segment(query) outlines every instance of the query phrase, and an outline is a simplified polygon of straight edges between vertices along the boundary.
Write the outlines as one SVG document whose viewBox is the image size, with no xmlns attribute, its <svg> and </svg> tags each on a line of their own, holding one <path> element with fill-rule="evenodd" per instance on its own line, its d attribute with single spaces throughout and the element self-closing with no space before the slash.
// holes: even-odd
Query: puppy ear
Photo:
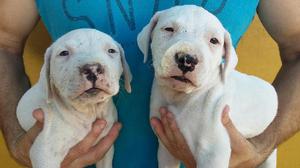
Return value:
<svg viewBox="0 0 300 168">
<path fill-rule="evenodd" d="M 46 51 L 44 57 L 44 62 L 40 76 L 40 78 L 44 80 L 43 82 L 45 86 L 46 90 L 47 99 L 49 100 L 52 99 L 53 95 L 52 96 L 52 91 L 50 75 L 50 66 L 52 51 L 52 47 L 50 46 Z"/>
<path fill-rule="evenodd" d="M 142 30 L 138 35 L 137 40 L 138 46 L 140 50 L 141 50 L 144 55 L 144 64 L 147 60 L 149 48 L 151 37 L 152 32 L 156 25 L 160 14 L 162 12 L 156 12 L 153 17 L 152 17 L 150 21 Z"/>
<path fill-rule="evenodd" d="M 229 32 L 226 31 L 224 36 L 224 49 L 225 53 L 223 59 L 222 58 L 221 69 L 221 78 L 224 83 L 227 77 L 235 68 L 238 62 L 238 58 L 234 48 L 232 44 L 231 38 Z"/>
<path fill-rule="evenodd" d="M 123 49 L 121 45 L 117 43 L 120 53 L 122 65 L 124 78 L 125 82 L 125 88 L 128 93 L 131 93 L 131 84 L 130 84 L 132 80 L 132 75 L 128 64 L 125 58 L 124 50 Z"/>
</svg>

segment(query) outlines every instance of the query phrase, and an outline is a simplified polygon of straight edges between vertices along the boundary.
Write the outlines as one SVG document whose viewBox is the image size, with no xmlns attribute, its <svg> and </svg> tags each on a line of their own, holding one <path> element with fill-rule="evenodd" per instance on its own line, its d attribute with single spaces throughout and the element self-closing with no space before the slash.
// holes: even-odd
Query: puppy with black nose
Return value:
<svg viewBox="0 0 300 168">
<path fill-rule="evenodd" d="M 98 117 L 107 121 L 106 127 L 99 138 L 105 136 L 117 119 L 117 112 L 112 100 L 112 96 L 117 94 L 119 90 L 119 80 L 122 74 L 124 75 L 125 89 L 131 93 L 130 80 L 131 82 L 131 74 L 125 58 L 124 52 L 121 46 L 109 36 L 103 33 L 93 29 L 79 29 L 70 32 L 64 35 L 53 43 L 47 50 L 45 56 L 45 61 L 41 71 L 39 81 L 29 90 L 24 94 L 19 103 L 17 109 L 17 117 L 22 127 L 27 130 L 33 126 L 36 120 L 31 115 L 35 109 L 40 108 L 44 111 L 45 116 L 43 129 L 34 142 L 30 150 L 30 159 L 34 168 L 59 168 L 61 163 L 71 147 L 84 138 L 91 129 L 92 124 Z M 112 167 L 113 151 L 112 146 L 102 160 L 97 163 L 97 167 L 106 168 Z"/>
<path fill-rule="evenodd" d="M 150 117 L 159 117 L 159 108 L 164 106 L 174 113 L 177 124 L 192 152 L 199 168 L 227 168 L 229 165 L 230 153 L 231 155 L 230 141 L 227 132 L 221 122 L 221 114 L 226 103 L 231 107 L 230 115 L 233 122 L 239 131 L 247 138 L 253 137 L 261 133 L 268 126 L 275 116 L 277 111 L 277 95 L 273 87 L 268 83 L 256 77 L 247 75 L 239 72 L 235 70 L 238 59 L 231 41 L 230 35 L 225 29 L 217 18 L 203 8 L 192 5 L 174 7 L 157 13 L 152 18 L 150 22 L 141 32 L 138 36 L 138 44 L 145 57 L 144 61 L 147 61 L 149 46 L 151 46 L 152 56 L 155 73 L 155 77 L 153 83 L 150 107 Z M 174 168 L 179 166 L 179 161 L 169 153 L 162 143 L 159 143 L 158 158 L 160 168 Z M 276 150 L 265 162 L 261 167 L 268 168 L 276 168 Z"/>
</svg>

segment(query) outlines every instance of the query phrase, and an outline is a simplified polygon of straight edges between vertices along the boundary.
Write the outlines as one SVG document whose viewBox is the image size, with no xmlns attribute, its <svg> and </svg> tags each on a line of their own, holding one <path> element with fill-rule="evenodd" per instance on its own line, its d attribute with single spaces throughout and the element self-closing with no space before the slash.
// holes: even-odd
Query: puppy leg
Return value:
<svg viewBox="0 0 300 168">
<path fill-rule="evenodd" d="M 102 159 L 96 163 L 96 167 L 99 168 L 112 168 L 112 164 L 114 152 L 114 147 L 112 146 Z"/>
<path fill-rule="evenodd" d="M 34 142 L 30 149 L 30 157 L 32 164 L 32 168 L 59 168 L 60 164 L 64 157 L 67 153 L 70 148 L 76 141 L 74 137 L 74 132 L 71 127 L 67 125 L 55 115 L 47 110 L 43 109 L 45 113 L 45 119 L 43 129 L 37 137 Z M 64 132 L 61 132 L 60 128 L 64 128 Z"/>
<path fill-rule="evenodd" d="M 263 164 L 258 167 L 259 168 L 276 168 L 276 162 L 277 156 L 276 158 L 277 154 L 277 150 L 276 148 L 273 152 Z"/>
<path fill-rule="evenodd" d="M 158 155 L 158 162 L 159 168 L 179 168 L 180 162 L 180 161 L 173 157 L 161 142 L 159 142 Z"/>
<path fill-rule="evenodd" d="M 59 168 L 60 166 L 60 164 L 63 158 L 63 154 L 54 151 L 56 146 L 52 144 L 47 143 L 46 138 L 44 131 L 42 131 L 37 137 L 32 146 L 30 150 L 30 157 L 32 165 L 33 168 Z"/>
<path fill-rule="evenodd" d="M 212 168 L 228 168 L 229 166 L 230 152 L 226 152 L 229 150 L 223 151 L 225 150 L 215 150 L 217 151 L 206 152 L 202 154 L 197 157 L 197 168 L 205 168 L 203 167 Z"/>
<path fill-rule="evenodd" d="M 207 138 L 204 142 L 203 140 L 198 144 L 200 144 L 196 150 L 195 158 L 197 162 L 197 167 L 200 168 L 228 168 L 229 166 L 229 161 L 231 153 L 230 141 L 225 129 L 221 128 L 216 130 L 220 130 L 209 136 L 207 135 L 208 136 L 203 135 L 203 137 L 209 137 L 211 138 Z"/>
</svg>

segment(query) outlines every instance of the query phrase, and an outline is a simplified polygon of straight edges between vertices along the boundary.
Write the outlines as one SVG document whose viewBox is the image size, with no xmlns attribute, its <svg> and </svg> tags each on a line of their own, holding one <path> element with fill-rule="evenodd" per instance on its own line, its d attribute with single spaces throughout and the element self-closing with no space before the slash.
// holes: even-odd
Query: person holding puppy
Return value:
<svg viewBox="0 0 300 168">
<path fill-rule="evenodd" d="M 28 152 L 32 143 L 42 128 L 43 114 L 39 109 L 33 113 L 38 122 L 28 132 L 24 132 L 18 124 L 15 114 L 16 106 L 21 96 L 30 86 L 24 70 L 22 55 L 25 41 L 39 19 L 39 13 L 53 41 L 72 29 L 84 27 L 96 28 L 111 35 L 124 46 L 128 60 L 133 72 L 133 92 L 129 95 L 122 91 L 115 100 L 123 130 L 119 132 L 121 125 L 117 122 L 107 136 L 100 140 L 98 144 L 93 143 L 101 133 L 105 120 L 96 120 L 90 133 L 80 142 L 72 148 L 63 163 L 61 167 L 83 167 L 94 163 L 101 158 L 118 137 L 114 159 L 114 167 L 157 167 L 156 157 L 157 141 L 148 122 L 150 89 L 153 73 L 149 61 L 145 66 L 142 61 L 142 55 L 139 51 L 135 41 L 137 34 L 156 11 L 168 8 L 175 5 L 182 5 L 188 3 L 198 4 L 210 11 L 218 17 L 231 34 L 235 45 L 248 27 L 256 11 L 268 31 L 279 45 L 283 65 L 274 83 L 279 96 L 279 108 L 278 115 L 269 127 L 260 135 L 249 140 L 242 137 L 235 128 L 228 116 L 229 107 L 225 108 L 222 120 L 231 138 L 232 150 L 230 167 L 256 167 L 270 154 L 275 147 L 300 130 L 300 91 L 299 87 L 300 63 L 299 54 L 300 28 L 294 25 L 300 25 L 300 20 L 296 18 L 300 13 L 298 9 L 299 2 L 288 0 L 284 4 L 278 0 L 267 0 L 243 2 L 235 0 L 205 0 L 201 2 L 190 0 L 161 1 L 157 0 L 141 2 L 131 1 L 125 2 L 108 0 L 104 1 L 81 1 L 63 0 L 59 1 L 27 0 L 20 2 L 16 0 L 5 0 L 0 3 L 0 63 L 2 78 L 0 86 L 0 118 L 1 128 L 9 149 L 13 157 L 22 164 L 29 166 Z M 161 109 L 162 120 L 167 122 L 162 122 L 155 118 L 150 121 L 155 129 L 158 136 L 165 141 L 165 145 L 174 156 L 183 162 L 186 167 L 195 167 L 195 162 L 170 112 L 166 109 Z M 169 129 L 173 132 L 174 136 L 169 136 Z"/>
</svg>

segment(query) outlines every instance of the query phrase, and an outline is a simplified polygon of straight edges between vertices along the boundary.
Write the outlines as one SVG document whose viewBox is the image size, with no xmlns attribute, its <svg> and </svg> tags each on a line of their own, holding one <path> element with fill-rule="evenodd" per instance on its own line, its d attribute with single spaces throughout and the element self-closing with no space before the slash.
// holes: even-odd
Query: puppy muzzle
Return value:
<svg viewBox="0 0 300 168">
<path fill-rule="evenodd" d="M 161 62 L 162 66 L 164 72 L 169 72 L 171 68 L 174 73 L 174 68 L 176 67 L 175 71 L 179 74 L 176 75 L 184 75 L 188 73 L 192 73 L 201 62 L 202 58 L 199 53 L 200 53 L 197 48 L 192 42 L 188 41 L 179 41 L 174 44 L 171 45 L 166 51 L 164 55 L 161 59 L 162 59 Z"/>
<path fill-rule="evenodd" d="M 160 83 L 164 85 L 167 85 L 172 88 L 176 90 L 183 91 L 191 90 L 198 87 L 198 77 L 203 63 L 203 59 L 199 50 L 196 45 L 189 41 L 179 41 L 169 47 L 161 58 L 160 66 L 155 70 L 159 77 Z"/>
<path fill-rule="evenodd" d="M 88 98 L 90 98 L 96 96 L 102 92 L 108 95 L 110 95 L 111 89 L 110 90 L 111 85 L 107 77 L 105 66 L 104 66 L 100 63 L 86 63 L 79 67 L 79 72 L 81 76 L 81 82 L 80 80 L 81 86 L 80 88 L 81 96 L 83 95 Z"/>
</svg>

